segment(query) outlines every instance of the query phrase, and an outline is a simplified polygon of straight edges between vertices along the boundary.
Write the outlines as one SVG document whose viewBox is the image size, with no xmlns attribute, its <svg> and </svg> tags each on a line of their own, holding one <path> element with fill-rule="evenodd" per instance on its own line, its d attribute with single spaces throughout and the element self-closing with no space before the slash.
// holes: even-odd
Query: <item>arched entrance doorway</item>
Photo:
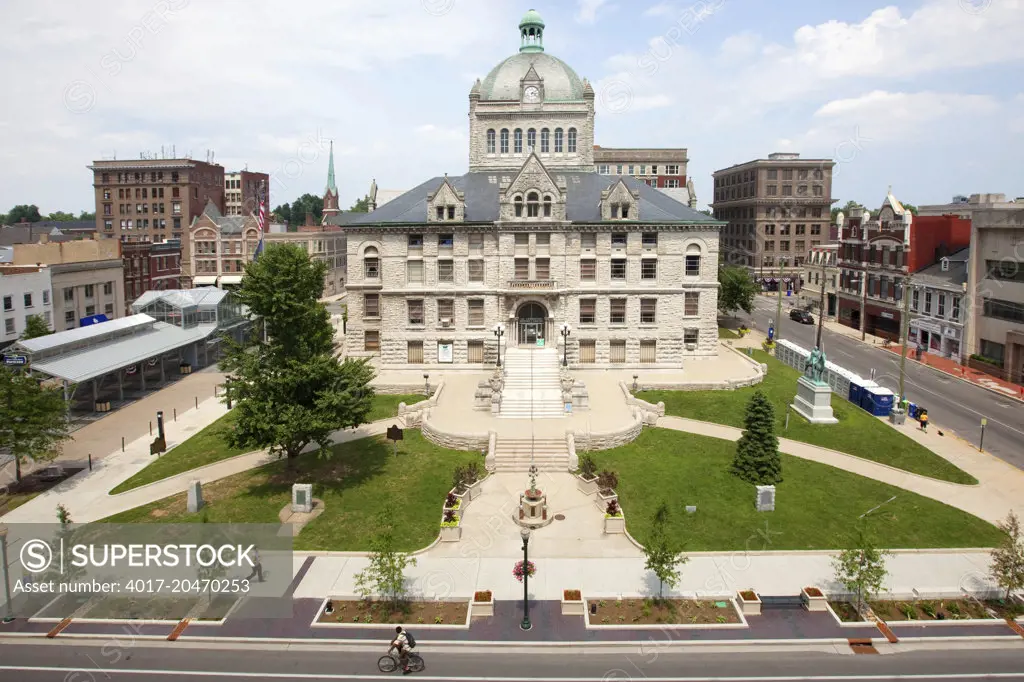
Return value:
<svg viewBox="0 0 1024 682">
<path fill-rule="evenodd" d="M 548 316 L 547 311 L 541 304 L 534 302 L 529 302 L 520 306 L 516 315 L 516 337 L 518 346 L 540 346 L 544 345 L 546 325 Z"/>
</svg>

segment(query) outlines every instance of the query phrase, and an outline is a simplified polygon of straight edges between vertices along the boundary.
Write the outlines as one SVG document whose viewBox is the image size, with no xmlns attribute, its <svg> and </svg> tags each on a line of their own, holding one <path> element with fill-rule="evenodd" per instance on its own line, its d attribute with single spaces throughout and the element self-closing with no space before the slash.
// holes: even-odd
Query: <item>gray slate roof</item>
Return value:
<svg viewBox="0 0 1024 682">
<path fill-rule="evenodd" d="M 368 214 L 366 212 L 342 211 L 340 213 L 334 214 L 328 216 L 326 222 L 329 225 L 341 226 L 351 224 L 357 221 Z"/>
<path fill-rule="evenodd" d="M 203 213 L 213 221 L 218 227 L 222 234 L 239 234 L 242 232 L 247 216 L 224 216 L 212 201 L 208 201 L 204 209 Z"/>
<path fill-rule="evenodd" d="M 60 242 L 79 240 L 83 237 L 79 234 L 73 235 L 65 235 L 57 228 L 51 225 L 44 225 L 40 223 L 31 223 L 26 225 L 13 225 L 0 227 L 0 246 L 11 246 L 17 244 L 33 244 L 38 242 L 41 236 L 46 235 L 49 241 Z"/>
<path fill-rule="evenodd" d="M 580 223 L 601 222 L 600 205 L 601 191 L 608 189 L 621 180 L 631 189 L 640 192 L 639 222 L 702 223 L 719 224 L 714 218 L 695 210 L 637 179 L 629 176 L 606 176 L 591 172 L 562 172 L 557 169 L 548 169 L 553 176 L 564 176 L 567 184 L 566 214 L 569 221 Z M 459 191 L 464 192 L 466 204 L 465 222 L 494 222 L 499 217 L 499 184 L 501 176 L 515 177 L 516 172 L 500 171 L 482 171 L 447 177 L 448 181 Z M 439 187 L 445 178 L 438 176 L 421 184 L 370 213 L 359 214 L 347 224 L 352 226 L 384 224 L 427 223 L 427 195 Z"/>
<path fill-rule="evenodd" d="M 970 248 L 965 248 L 948 255 L 949 266 L 947 271 L 943 271 L 941 267 L 941 261 L 919 271 L 913 274 L 913 283 L 920 285 L 941 286 L 955 288 L 961 288 L 963 284 L 967 282 L 967 264 L 970 254 Z"/>
</svg>

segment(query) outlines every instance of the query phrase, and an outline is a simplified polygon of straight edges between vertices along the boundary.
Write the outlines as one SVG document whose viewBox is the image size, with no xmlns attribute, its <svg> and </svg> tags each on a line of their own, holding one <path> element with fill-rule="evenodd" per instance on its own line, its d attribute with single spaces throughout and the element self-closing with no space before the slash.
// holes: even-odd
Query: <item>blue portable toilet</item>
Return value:
<svg viewBox="0 0 1024 682">
<path fill-rule="evenodd" d="M 912 419 L 917 419 L 917 413 L 918 407 L 916 403 L 910 402 L 908 408 L 908 416 Z"/>
<path fill-rule="evenodd" d="M 889 389 L 877 386 L 863 388 L 861 407 L 870 413 L 875 416 L 884 417 L 889 415 L 895 402 L 895 394 Z"/>
<path fill-rule="evenodd" d="M 864 379 L 860 377 L 853 377 L 850 381 L 850 390 L 848 400 L 855 405 L 860 406 L 862 401 L 862 397 L 866 388 L 877 386 L 875 382 L 871 380 Z"/>
</svg>

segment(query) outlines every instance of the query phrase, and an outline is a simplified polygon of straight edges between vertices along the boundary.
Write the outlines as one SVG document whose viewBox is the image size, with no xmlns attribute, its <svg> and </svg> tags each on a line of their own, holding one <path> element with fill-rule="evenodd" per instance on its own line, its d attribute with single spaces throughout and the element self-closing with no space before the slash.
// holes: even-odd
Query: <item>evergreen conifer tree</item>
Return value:
<svg viewBox="0 0 1024 682">
<path fill-rule="evenodd" d="M 773 485 L 782 482 L 782 473 L 781 462 L 778 450 L 778 440 L 774 433 L 775 425 L 775 416 L 773 407 L 764 393 L 758 389 L 747 404 L 745 418 L 745 429 L 737 444 L 736 454 L 732 466 L 732 472 L 739 477 L 755 485 Z"/>
</svg>

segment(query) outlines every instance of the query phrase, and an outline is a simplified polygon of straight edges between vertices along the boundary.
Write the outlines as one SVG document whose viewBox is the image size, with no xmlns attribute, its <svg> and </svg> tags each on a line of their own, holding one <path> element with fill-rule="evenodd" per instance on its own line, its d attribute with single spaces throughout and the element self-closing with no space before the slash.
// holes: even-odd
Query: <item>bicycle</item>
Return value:
<svg viewBox="0 0 1024 682">
<path fill-rule="evenodd" d="M 389 673 L 401 667 L 401 662 L 398 653 L 387 653 L 378 660 L 378 667 L 381 673 Z M 422 672 L 425 668 L 425 662 L 419 654 L 410 651 L 408 655 L 408 660 L 410 671 L 415 672 Z"/>
</svg>

